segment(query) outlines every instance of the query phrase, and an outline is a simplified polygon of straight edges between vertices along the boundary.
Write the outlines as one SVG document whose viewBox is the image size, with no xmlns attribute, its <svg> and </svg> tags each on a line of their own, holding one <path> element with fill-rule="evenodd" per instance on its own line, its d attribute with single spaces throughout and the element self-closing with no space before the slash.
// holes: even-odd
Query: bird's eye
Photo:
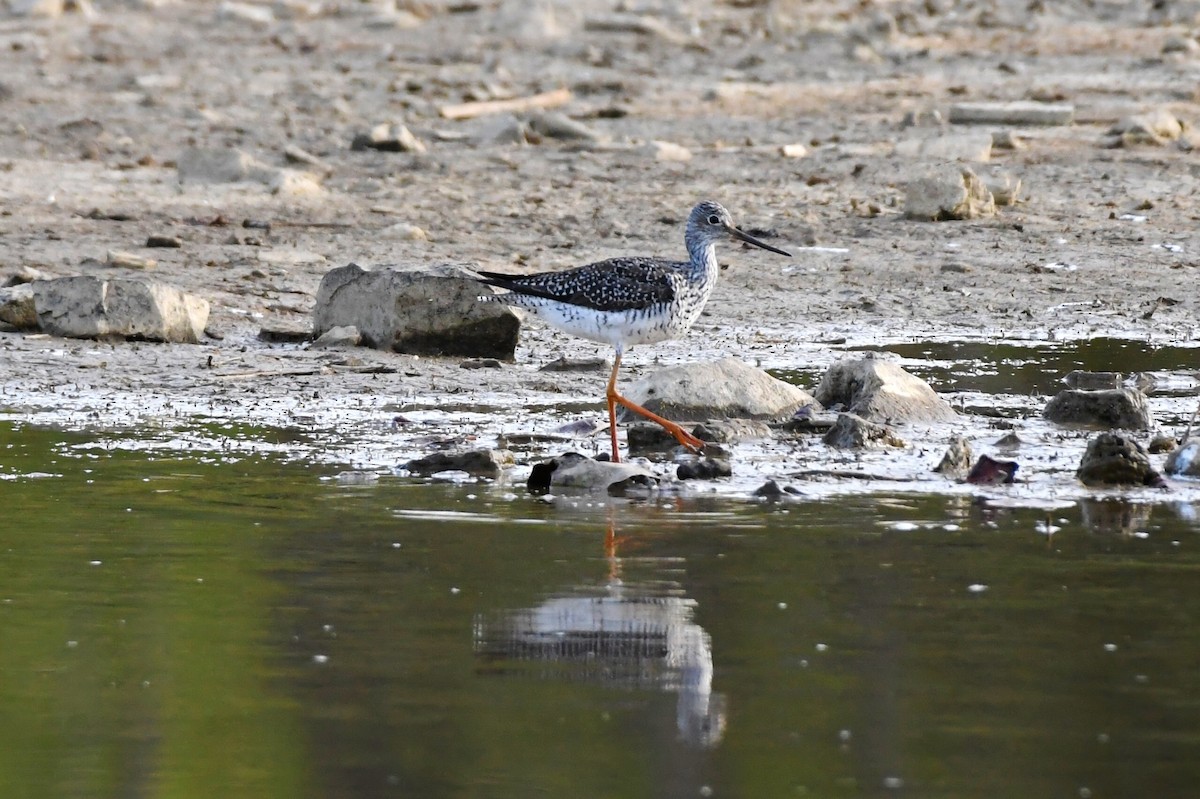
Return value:
<svg viewBox="0 0 1200 799">
<path fill-rule="evenodd" d="M 712 214 L 707 217 L 707 222 L 712 225 L 719 225 L 721 222 L 720 217 L 716 214 Z"/>
</svg>

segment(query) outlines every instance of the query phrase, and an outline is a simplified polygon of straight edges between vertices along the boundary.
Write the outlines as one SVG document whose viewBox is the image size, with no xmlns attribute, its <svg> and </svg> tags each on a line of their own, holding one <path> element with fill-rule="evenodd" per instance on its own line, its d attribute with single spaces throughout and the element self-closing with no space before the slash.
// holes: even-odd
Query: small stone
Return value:
<svg viewBox="0 0 1200 799">
<path fill-rule="evenodd" d="M 332 327 L 323 333 L 310 344 L 309 349 L 349 349 L 359 346 L 361 339 L 361 335 L 358 329 L 352 325 Z"/>
<path fill-rule="evenodd" d="M 797 159 L 805 157 L 808 153 L 808 149 L 804 144 L 798 143 L 794 143 L 781 146 L 780 153 L 784 158 Z"/>
<path fill-rule="evenodd" d="M 708 457 L 697 461 L 690 461 L 680 464 L 677 469 L 677 475 L 678 480 L 701 479 L 712 479 L 731 476 L 732 472 L 730 463 L 724 459 Z"/>
<path fill-rule="evenodd" d="M 657 161 L 676 162 L 685 162 L 691 160 L 692 154 L 689 149 L 681 145 L 665 141 L 656 140 L 642 148 L 643 152 L 654 157 Z"/>
<path fill-rule="evenodd" d="M 21 266 L 13 273 L 8 278 L 3 285 L 7 287 L 25 284 L 40 280 L 50 279 L 49 275 L 42 271 L 26 264 Z"/>
<path fill-rule="evenodd" d="M 1170 453 L 1176 449 L 1177 443 L 1173 436 L 1159 432 L 1152 436 L 1147 448 L 1150 454 L 1157 454 Z"/>
<path fill-rule="evenodd" d="M 972 170 L 962 167 L 944 167 L 933 171 L 922 177 L 909 182 L 906 188 L 905 205 L 905 215 L 910 218 L 933 221 L 971 219 L 995 215 L 995 201 L 988 189 Z"/>
<path fill-rule="evenodd" d="M 465 360 L 459 363 L 460 368 L 471 370 L 478 369 L 499 369 L 503 366 L 502 362 L 494 358 L 475 358 Z"/>
<path fill-rule="evenodd" d="M 473 138 L 474 142 L 479 145 L 527 144 L 529 139 L 527 125 L 513 115 L 509 114 L 490 118 Z"/>
<path fill-rule="evenodd" d="M 941 113 L 936 109 L 926 109 L 922 110 L 911 110 L 906 113 L 902 119 L 900 124 L 902 128 L 917 127 L 939 127 L 943 124 L 944 120 Z"/>
<path fill-rule="evenodd" d="M 264 6 L 230 0 L 226 0 L 218 6 L 217 17 L 221 19 L 234 20 L 264 25 L 274 22 L 275 17 L 271 8 Z"/>
<path fill-rule="evenodd" d="M 985 180 L 986 188 L 991 194 L 997 206 L 1011 206 L 1016 205 L 1020 198 L 1022 180 L 1008 173 L 998 173 L 988 176 Z"/>
<path fill-rule="evenodd" d="M 108 266 L 133 269 L 138 270 L 147 270 L 154 269 L 157 265 L 156 259 L 140 256 L 132 253 L 121 251 L 109 250 L 106 255 L 106 262 Z"/>
<path fill-rule="evenodd" d="M 761 370 L 731 358 L 713 362 L 690 363 L 658 370 L 647 375 L 629 386 L 624 393 L 630 400 L 658 414 L 677 421 L 703 421 L 728 418 L 779 420 L 785 419 L 801 407 L 816 404 L 811 396 L 797 387 L 779 380 Z"/>
<path fill-rule="evenodd" d="M 590 372 L 607 371 L 611 369 L 611 363 L 607 358 L 597 357 L 572 359 L 565 356 L 560 357 L 539 367 L 539 371 L 550 372 Z"/>
<path fill-rule="evenodd" d="M 388 227 L 385 232 L 399 239 L 411 241 L 428 241 L 428 235 L 424 229 L 416 225 L 409 223 L 401 222 Z"/>
<path fill-rule="evenodd" d="M 551 139 L 596 142 L 601 141 L 604 137 L 587 126 L 568 117 L 560 112 L 546 111 L 539 111 L 528 114 L 527 121 L 530 130 L 542 137 Z"/>
<path fill-rule="evenodd" d="M 1117 485 L 1165 486 L 1163 479 L 1151 466 L 1147 452 L 1135 439 L 1119 433 L 1103 432 L 1090 440 L 1077 473 L 1079 480 L 1089 486 Z"/>
<path fill-rule="evenodd" d="M 951 438 L 948 450 L 933 471 L 952 479 L 960 479 L 965 478 L 971 467 L 972 453 L 969 441 L 964 436 L 956 435 Z"/>
<path fill-rule="evenodd" d="M 307 172 L 289 169 L 278 169 L 268 182 L 269 188 L 273 194 L 294 198 L 319 196 L 324 194 L 324 189 L 317 177 Z"/>
<path fill-rule="evenodd" d="M 148 237 L 145 246 L 149 248 L 180 248 L 184 245 L 182 239 L 176 236 L 164 235 L 152 235 Z"/>
<path fill-rule="evenodd" d="M 855 449 L 880 446 L 902 448 L 908 445 L 888 427 L 850 413 L 840 413 L 835 424 L 825 435 L 822 440 L 829 446 L 846 449 Z"/>
<path fill-rule="evenodd" d="M 1147 430 L 1151 428 L 1152 421 L 1145 395 L 1133 388 L 1122 388 L 1093 391 L 1069 389 L 1060 392 L 1045 406 L 1043 417 L 1054 423 L 1135 430 Z"/>
<path fill-rule="evenodd" d="M 32 284 L 26 283 L 0 289 L 0 321 L 12 326 L 20 330 L 37 330 L 39 326 L 34 289 Z"/>
<path fill-rule="evenodd" d="M 302 164 L 315 167 L 322 172 L 329 172 L 330 168 L 324 161 L 317 156 L 295 145 L 286 145 L 283 151 L 286 160 L 291 163 Z"/>
<path fill-rule="evenodd" d="M 425 153 L 427 149 L 424 143 L 413 134 L 405 125 L 397 123 L 381 123 L 372 128 L 368 133 L 356 135 L 351 144 L 351 150 L 357 151 L 372 149 L 380 151 L 395 152 Z"/>
<path fill-rule="evenodd" d="M 1024 442 L 1016 433 L 1009 432 L 995 441 L 993 446 L 1002 451 L 1014 451 L 1020 448 Z"/>
<path fill-rule="evenodd" d="M 1075 109 L 1072 104 L 1035 102 L 1031 101 L 1015 101 L 1013 102 L 966 102 L 953 104 L 949 110 L 949 121 L 953 124 L 1003 124 L 1021 126 L 1046 125 L 1072 125 Z"/>
<path fill-rule="evenodd" d="M 1019 150 L 1025 147 L 1024 141 L 1015 131 L 1008 130 L 994 132 L 992 135 L 992 149 Z"/>
</svg>

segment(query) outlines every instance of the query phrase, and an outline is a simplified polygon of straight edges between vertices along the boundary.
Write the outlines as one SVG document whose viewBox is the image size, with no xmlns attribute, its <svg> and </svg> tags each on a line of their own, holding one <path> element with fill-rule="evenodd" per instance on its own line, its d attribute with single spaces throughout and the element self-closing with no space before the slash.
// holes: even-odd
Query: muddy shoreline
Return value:
<svg viewBox="0 0 1200 799">
<path fill-rule="evenodd" d="M 582 415 L 601 416 L 601 375 L 537 372 L 550 359 L 608 354 L 533 325 L 524 328 L 515 364 L 466 372 L 459 361 L 361 350 L 320 353 L 259 340 L 262 327 L 306 325 L 321 276 L 334 265 L 463 261 L 498 270 L 551 269 L 622 254 L 682 255 L 682 221 L 695 199 L 710 197 L 796 255 L 789 261 L 725 247 L 718 255 L 727 268 L 703 317 L 685 340 L 631 351 L 625 380 L 663 364 L 728 357 L 816 379 L 826 365 L 856 349 L 934 341 L 1055 347 L 1102 337 L 1180 349 L 1183 361 L 1157 369 L 1171 390 L 1150 398 L 1157 424 L 1172 433 L 1193 411 L 1195 327 L 1199 169 L 1185 137 L 1175 142 L 1113 148 L 1106 133 L 1123 116 L 1165 109 L 1189 126 L 1196 118 L 1200 55 L 1170 43 L 1189 39 L 1195 19 L 1154 17 L 1148 9 L 1066 3 L 1028 16 L 1002 3 L 960 3 L 931 14 L 924 4 L 791 3 L 650 5 L 638 11 L 679 36 L 602 30 L 587 20 L 614 11 L 606 3 L 403 6 L 401 19 L 382 20 L 380 6 L 279 4 L 260 24 L 205 4 L 125 5 L 45 19 L 11 16 L 1 24 L 8 123 L 0 127 L 0 252 L 5 273 L 150 277 L 209 299 L 211 337 L 199 346 L 93 342 L 0 332 L 4 419 L 171 444 L 248 452 L 276 445 L 209 433 L 215 427 L 298 429 L 297 457 L 384 471 L 420 454 L 431 438 L 469 436 L 485 444 L 514 426 L 543 433 Z M 941 122 L 953 102 L 1031 99 L 1073 103 L 1072 125 L 1014 129 L 1024 147 L 994 150 L 976 172 L 1019 177 L 1023 200 L 984 220 L 929 223 L 903 218 L 904 187 L 928 162 L 905 155 L 904 141 L 978 128 Z M 739 447 L 734 480 L 702 489 L 742 496 L 765 478 L 849 466 L 887 476 L 904 490 L 960 491 L 927 475 L 951 430 L 909 431 L 906 453 L 837 453 L 803 440 Z M 955 406 L 997 405 L 1031 446 L 1017 495 L 1051 498 L 1085 493 L 1070 477 L 1086 438 L 1039 421 L 1044 398 L 973 390 L 969 380 L 944 394 Z M 602 141 L 489 142 L 490 118 L 451 121 L 438 112 L 445 104 L 527 95 L 563 85 L 573 97 L 560 111 L 602 134 Z M 184 147 L 233 148 L 282 168 L 289 144 L 318 156 L 320 192 L 294 196 L 258 183 L 180 183 L 176 162 Z M 380 122 L 401 120 L 427 145 L 425 153 L 353 152 L 351 139 Z M 966 414 L 956 430 L 986 446 L 1002 434 L 993 415 Z M 111 249 L 150 253 L 159 263 L 148 273 L 103 264 Z M 690 161 L 658 160 L 649 144 L 658 139 L 688 148 Z M 182 248 L 150 251 L 141 246 L 150 235 L 177 236 Z M 880 481 L 854 480 L 836 490 L 878 490 Z M 1149 368 L 1132 358 L 1106 368 L 1131 373 Z M 803 143 L 804 157 L 784 157 L 781 146 Z M 977 362 L 946 366 L 970 377 Z M 922 358 L 901 361 L 920 373 Z"/>
</svg>

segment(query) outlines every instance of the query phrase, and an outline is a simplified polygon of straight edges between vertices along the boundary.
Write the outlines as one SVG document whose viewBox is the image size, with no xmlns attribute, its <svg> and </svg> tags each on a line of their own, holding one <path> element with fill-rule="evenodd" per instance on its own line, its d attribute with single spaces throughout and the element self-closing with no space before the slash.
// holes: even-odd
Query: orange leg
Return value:
<svg viewBox="0 0 1200 799">
<path fill-rule="evenodd" d="M 704 442 L 685 430 L 681 426 L 658 415 L 622 396 L 616 391 L 616 381 L 622 355 L 619 350 L 615 356 L 613 367 L 607 387 L 606 396 L 609 412 L 613 462 L 619 462 L 616 417 L 616 405 L 618 404 L 658 424 L 668 431 L 682 446 L 698 453 L 704 448 Z"/>
</svg>

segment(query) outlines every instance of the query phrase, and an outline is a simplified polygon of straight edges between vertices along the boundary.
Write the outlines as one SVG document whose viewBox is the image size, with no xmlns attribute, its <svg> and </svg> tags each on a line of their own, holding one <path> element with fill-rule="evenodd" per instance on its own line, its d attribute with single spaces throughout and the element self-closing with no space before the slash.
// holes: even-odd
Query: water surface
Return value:
<svg viewBox="0 0 1200 799">
<path fill-rule="evenodd" d="M 1003 496 L 854 496 L 770 506 L 709 496 L 622 504 L 530 498 L 516 485 L 426 483 L 388 476 L 337 475 L 339 469 L 240 453 L 141 450 L 97 436 L 4 423 L 0 428 L 0 487 L 7 507 L 0 542 L 0 796 L 480 796 L 1047 796 L 1190 795 L 1200 775 L 1200 532 L 1194 504 L 1137 504 L 1119 496 L 1053 503 L 1005 503 Z"/>
</svg>

